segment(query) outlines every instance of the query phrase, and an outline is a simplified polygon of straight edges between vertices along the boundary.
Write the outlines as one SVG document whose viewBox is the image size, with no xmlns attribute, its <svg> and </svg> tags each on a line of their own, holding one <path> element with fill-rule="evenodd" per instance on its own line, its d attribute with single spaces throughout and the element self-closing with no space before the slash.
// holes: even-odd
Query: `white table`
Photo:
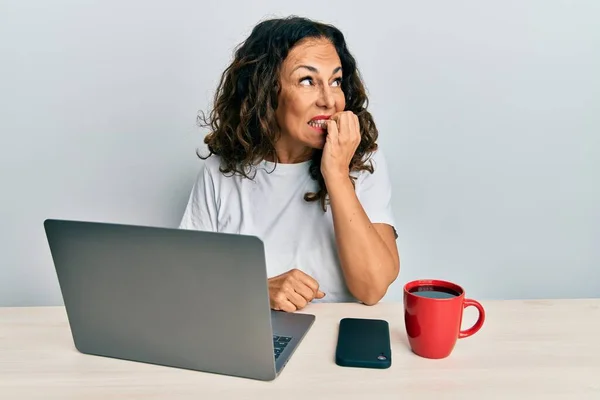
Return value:
<svg viewBox="0 0 600 400">
<path fill-rule="evenodd" d="M 481 331 L 469 338 L 459 340 L 452 355 L 444 360 L 431 360 L 418 357 L 409 350 L 403 323 L 403 308 L 401 303 L 381 303 L 372 307 L 356 304 L 311 304 L 303 311 L 317 315 L 316 322 L 279 377 L 272 383 L 79 354 L 74 348 L 64 307 L 18 308 L 0 308 L 0 399 L 129 399 L 133 398 L 154 399 L 337 399 L 461 399 L 568 399 L 573 400 L 600 399 L 600 298 L 587 300 L 493 301 L 482 302 L 488 317 Z M 393 356 L 392 367 L 385 370 L 346 368 L 335 365 L 334 356 L 339 319 L 347 316 L 386 319 L 390 322 Z M 474 320 L 477 311 L 467 309 L 463 328 Z"/>
</svg>

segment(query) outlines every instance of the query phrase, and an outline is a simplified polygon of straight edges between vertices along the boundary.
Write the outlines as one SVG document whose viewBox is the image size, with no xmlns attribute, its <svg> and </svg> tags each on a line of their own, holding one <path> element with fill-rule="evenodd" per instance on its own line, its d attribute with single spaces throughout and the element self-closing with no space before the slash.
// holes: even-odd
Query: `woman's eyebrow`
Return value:
<svg viewBox="0 0 600 400">
<path fill-rule="evenodd" d="M 291 72 L 293 72 L 301 68 L 303 68 L 307 69 L 312 72 L 318 73 L 319 71 L 317 68 L 309 65 L 300 65 L 296 67 L 295 67 L 293 71 Z M 334 74 L 342 70 L 342 67 L 341 66 L 337 66 L 332 72 L 332 74 Z"/>
</svg>

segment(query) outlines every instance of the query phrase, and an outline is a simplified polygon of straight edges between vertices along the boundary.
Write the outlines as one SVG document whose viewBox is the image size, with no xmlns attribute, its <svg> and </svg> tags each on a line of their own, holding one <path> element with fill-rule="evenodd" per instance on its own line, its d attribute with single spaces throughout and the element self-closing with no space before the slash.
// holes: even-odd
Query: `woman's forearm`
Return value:
<svg viewBox="0 0 600 400">
<path fill-rule="evenodd" d="M 358 300 L 369 305 L 377 303 L 385 294 L 389 286 L 397 277 L 399 270 L 398 258 L 393 253 L 369 219 L 357 197 L 351 179 L 347 176 L 334 179 L 326 180 L 332 212 L 337 247 L 345 280 L 349 290 Z"/>
</svg>

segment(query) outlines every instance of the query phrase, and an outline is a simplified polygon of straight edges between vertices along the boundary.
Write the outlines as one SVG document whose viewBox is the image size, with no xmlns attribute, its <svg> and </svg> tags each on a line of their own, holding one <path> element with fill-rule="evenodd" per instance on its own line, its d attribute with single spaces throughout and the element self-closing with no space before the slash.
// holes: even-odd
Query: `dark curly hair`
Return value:
<svg viewBox="0 0 600 400">
<path fill-rule="evenodd" d="M 343 74 L 342 85 L 347 111 L 351 111 L 358 116 L 361 132 L 361 141 L 349 165 L 350 171 L 367 170 L 372 173 L 374 168 L 368 162 L 368 155 L 377 149 L 378 132 L 371 114 L 367 111 L 368 99 L 354 58 L 348 49 L 342 32 L 334 26 L 295 16 L 285 18 L 264 20 L 254 27 L 249 37 L 236 48 L 233 61 L 222 74 L 214 99 L 214 106 L 208 117 L 202 111 L 198 117 L 198 125 L 210 128 L 211 132 L 203 139 L 211 154 L 199 158 L 206 159 L 213 154 L 220 156 L 222 161 L 220 169 L 222 173 L 238 173 L 244 177 L 252 179 L 248 174 L 248 167 L 265 159 L 277 160 L 274 145 L 280 134 L 275 116 L 281 87 L 279 77 L 283 61 L 294 46 L 303 40 L 325 38 L 333 44 L 341 61 Z M 322 150 L 315 149 L 309 170 L 310 176 L 318 182 L 319 190 L 315 193 L 305 193 L 305 201 L 320 201 L 322 208 L 326 210 L 327 189 L 320 168 Z"/>
</svg>

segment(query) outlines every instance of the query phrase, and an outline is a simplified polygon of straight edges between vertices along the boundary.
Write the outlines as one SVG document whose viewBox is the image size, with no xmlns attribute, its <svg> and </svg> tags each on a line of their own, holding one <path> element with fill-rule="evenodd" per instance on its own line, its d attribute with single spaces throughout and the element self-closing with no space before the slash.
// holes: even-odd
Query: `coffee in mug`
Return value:
<svg viewBox="0 0 600 400">
<path fill-rule="evenodd" d="M 428 285 L 423 286 L 417 286 L 409 292 L 418 296 L 429 298 L 433 298 L 442 299 L 456 297 L 460 296 L 460 293 L 453 290 L 453 289 L 442 286 Z"/>
</svg>

